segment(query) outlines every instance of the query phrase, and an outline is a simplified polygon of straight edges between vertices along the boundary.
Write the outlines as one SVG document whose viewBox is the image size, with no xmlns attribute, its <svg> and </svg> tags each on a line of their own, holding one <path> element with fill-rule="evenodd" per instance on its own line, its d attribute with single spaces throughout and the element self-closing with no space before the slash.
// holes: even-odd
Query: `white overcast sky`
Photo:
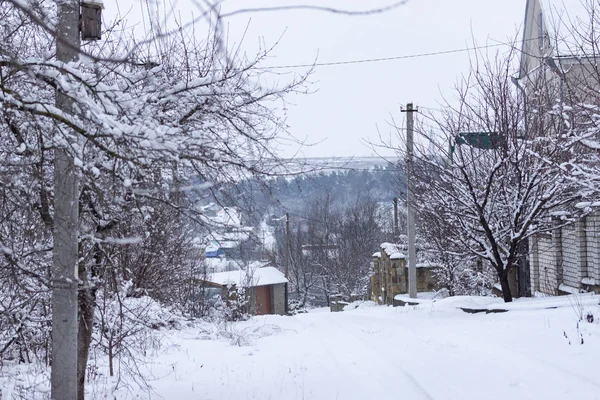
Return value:
<svg viewBox="0 0 600 400">
<path fill-rule="evenodd" d="M 474 39 L 479 46 L 508 42 L 521 35 L 526 0 L 408 0 L 406 4 L 386 13 L 368 16 L 351 16 L 304 10 L 268 12 L 235 15 L 224 20 L 230 35 L 229 42 L 239 42 L 249 20 L 250 24 L 242 48 L 250 54 L 255 53 L 260 40 L 269 45 L 283 37 L 265 66 L 308 64 L 315 62 L 329 62 L 391 57 L 437 52 L 472 47 Z M 289 97 L 288 122 L 290 133 L 316 145 L 303 147 L 299 154 L 306 157 L 367 156 L 375 154 L 363 141 L 378 141 L 378 131 L 389 136 L 391 130 L 387 123 L 392 115 L 401 122 L 400 106 L 410 101 L 421 107 L 437 108 L 443 96 L 452 97 L 452 88 L 459 78 L 469 70 L 469 52 L 370 63 L 318 67 L 311 77 L 313 94 Z M 222 2 L 222 12 L 247 8 L 304 4 L 335 7 L 346 10 L 365 10 L 389 4 L 394 1 L 366 0 L 226 0 Z M 129 11 L 128 20 L 139 19 L 147 7 L 146 0 L 119 0 L 104 0 L 107 21 L 119 11 L 123 14 Z M 185 17 L 195 10 L 193 1 L 181 0 L 173 4 Z M 281 149 L 282 156 L 290 156 L 297 151 L 297 145 Z M 493 48 L 489 51 L 506 51 L 506 48 Z"/>
</svg>

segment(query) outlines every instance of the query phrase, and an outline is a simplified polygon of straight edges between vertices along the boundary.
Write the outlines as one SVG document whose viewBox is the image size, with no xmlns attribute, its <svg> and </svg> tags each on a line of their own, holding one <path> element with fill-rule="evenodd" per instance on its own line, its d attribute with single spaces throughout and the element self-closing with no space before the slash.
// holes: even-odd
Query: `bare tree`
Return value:
<svg viewBox="0 0 600 400">
<path fill-rule="evenodd" d="M 14 306 L 29 307 L 32 315 L 42 315 L 45 322 L 50 314 L 49 298 L 54 198 L 50 183 L 53 176 L 53 150 L 58 144 L 66 149 L 76 162 L 80 182 L 79 271 L 79 395 L 83 399 L 83 385 L 94 323 L 97 290 L 102 287 L 104 296 L 109 297 L 120 288 L 120 282 L 132 282 L 128 297 L 151 293 L 157 300 L 172 301 L 183 269 L 193 262 L 187 252 L 193 222 L 201 225 L 200 213 L 184 194 L 195 189 L 209 191 L 216 182 L 239 180 L 246 176 L 275 174 L 281 164 L 274 149 L 284 128 L 283 118 L 273 109 L 286 93 L 302 90 L 305 76 L 298 76 L 278 85 L 263 86 L 257 63 L 269 54 L 268 48 L 252 59 L 237 57 L 222 47 L 220 34 L 212 30 L 206 41 L 200 41 L 190 30 L 179 29 L 167 35 L 157 33 L 149 41 L 139 42 L 128 40 L 128 32 L 110 31 L 105 33 L 113 45 L 86 44 L 79 60 L 69 63 L 57 62 L 53 53 L 53 23 L 56 13 L 53 2 L 43 1 L 29 3 L 2 1 L 0 7 L 3 28 L 0 32 L 0 138 L 2 157 L 0 168 L 2 176 L 0 235 L 2 258 L 0 269 L 4 285 L 15 282 L 21 290 L 2 293 L 3 323 L 11 326 L 3 340 L 2 353 L 23 353 L 18 338 L 32 328 L 47 333 L 49 329 L 37 328 L 15 313 Z M 68 113 L 54 106 L 56 90 L 71 98 L 74 112 Z M 140 64 L 140 53 L 150 58 Z M 166 51 L 158 53 L 154 50 L 158 45 Z"/>
<path fill-rule="evenodd" d="M 560 141 L 545 134 L 541 124 L 530 126 L 526 137 L 523 122 L 523 100 L 510 80 L 515 51 L 506 56 L 498 55 L 492 59 L 477 56 L 470 72 L 457 87 L 456 94 L 457 102 L 447 102 L 441 115 L 431 116 L 439 137 L 434 137 L 425 129 L 420 134 L 428 140 L 418 152 L 419 162 L 415 164 L 417 212 L 427 214 L 436 223 L 444 227 L 450 243 L 449 252 L 466 252 L 489 263 L 495 271 L 506 302 L 512 301 L 514 294 L 509 283 L 509 276 L 517 267 L 520 259 L 526 251 L 526 241 L 532 235 L 551 226 L 553 215 L 564 214 L 579 196 L 574 184 L 561 170 L 545 161 L 561 155 Z M 398 150 L 402 155 L 404 146 L 399 145 Z M 432 153 L 431 143 L 435 144 L 436 151 Z"/>
<path fill-rule="evenodd" d="M 172 301 L 183 269 L 192 268 L 194 253 L 188 252 L 191 227 L 204 223 L 193 201 L 181 193 L 199 191 L 211 192 L 215 185 L 256 176 L 274 176 L 287 169 L 275 151 L 285 132 L 285 94 L 305 91 L 308 73 L 291 76 L 288 81 L 263 79 L 271 72 L 257 67 L 272 51 L 264 47 L 253 58 L 242 55 L 239 48 L 229 48 L 223 39 L 222 19 L 211 2 L 206 2 L 198 19 L 171 29 L 155 29 L 142 39 L 112 22 L 103 34 L 105 41 L 84 43 L 75 62 L 59 62 L 55 54 L 57 13 L 55 0 L 0 1 L 0 233 L 0 278 L 2 286 L 19 288 L 0 292 L 2 337 L 0 354 L 29 358 L 28 351 L 33 348 L 47 354 L 48 318 L 52 315 L 49 300 L 51 256 L 56 192 L 52 190 L 54 151 L 58 146 L 68 152 L 79 180 L 78 272 L 79 276 L 79 352 L 78 369 L 79 397 L 83 399 L 85 371 L 94 327 L 96 301 L 100 288 L 105 299 L 113 300 L 126 281 L 130 298 L 150 293 L 161 301 Z M 41 332 L 42 340 L 33 347 L 21 340 L 29 332 Z M 54 106 L 57 92 L 73 104 L 69 112 Z M 209 22 L 206 36 L 201 40 L 197 30 L 203 20 Z M 36 322 L 18 311 L 28 309 Z M 364 15 L 388 9 L 345 14 Z M 257 9 L 229 13 L 265 11 Z"/>
<path fill-rule="evenodd" d="M 341 294 L 348 298 L 365 296 L 371 270 L 370 266 L 372 254 L 387 237 L 382 226 L 381 207 L 377 201 L 364 194 L 357 195 L 350 204 L 342 205 L 329 192 L 319 196 L 311 197 L 301 212 L 292 219 L 294 225 L 290 235 L 291 263 L 290 267 L 292 292 L 302 307 L 309 301 L 315 305 L 328 304 L 330 294 Z M 278 258 L 282 260 L 285 249 L 285 238 L 282 231 L 276 236 L 278 244 Z"/>
</svg>

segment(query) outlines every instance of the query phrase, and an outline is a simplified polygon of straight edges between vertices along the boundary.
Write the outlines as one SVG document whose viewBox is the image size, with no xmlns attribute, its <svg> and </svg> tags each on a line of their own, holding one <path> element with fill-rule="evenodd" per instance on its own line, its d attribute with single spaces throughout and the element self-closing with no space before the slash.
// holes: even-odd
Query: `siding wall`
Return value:
<svg viewBox="0 0 600 400">
<path fill-rule="evenodd" d="M 600 282 L 600 213 L 596 213 L 591 215 L 587 218 L 585 227 L 586 231 L 587 271 L 588 276 Z"/>
<path fill-rule="evenodd" d="M 556 263 L 556 258 L 553 253 L 552 249 L 554 248 L 552 237 L 548 235 L 544 235 L 537 238 L 537 244 L 539 268 L 539 275 L 535 278 L 539 279 L 539 285 L 531 285 L 537 290 L 544 293 L 556 295 L 559 283 L 558 276 L 558 269 Z"/>
<path fill-rule="evenodd" d="M 563 284 L 573 288 L 599 291 L 600 287 L 600 212 L 595 212 L 579 222 L 553 230 L 551 235 L 543 234 L 534 236 L 530 247 L 531 269 L 531 280 L 532 288 L 543 293 L 554 295 L 559 294 L 558 289 L 559 285 Z M 592 281 L 591 284 L 582 284 L 584 279 L 588 282 Z"/>
<path fill-rule="evenodd" d="M 581 274 L 582 264 L 582 260 L 580 256 L 579 249 L 578 233 L 575 225 L 570 225 L 562 228 L 562 239 L 563 271 L 563 283 L 570 287 L 577 288 L 580 286 L 582 277 Z"/>
</svg>

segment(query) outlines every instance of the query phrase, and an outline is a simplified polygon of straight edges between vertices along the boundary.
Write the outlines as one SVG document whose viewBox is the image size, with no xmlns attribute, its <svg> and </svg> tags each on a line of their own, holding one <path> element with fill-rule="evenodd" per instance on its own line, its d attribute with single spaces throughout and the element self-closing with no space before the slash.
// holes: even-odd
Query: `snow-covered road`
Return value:
<svg viewBox="0 0 600 400">
<path fill-rule="evenodd" d="M 366 307 L 340 313 L 316 312 L 290 317 L 269 316 L 214 329 L 210 337 L 219 332 L 221 339 L 206 340 L 207 334 L 196 329 L 186 330 L 172 337 L 175 345 L 157 359 L 151 370 L 157 379 L 149 382 L 156 391 L 149 397 L 181 400 L 196 399 L 324 399 L 436 399 L 600 399 L 600 376 L 597 369 L 600 358 L 600 324 L 582 324 L 578 337 L 575 311 L 570 307 L 547 310 L 526 309 L 500 314 L 467 314 L 453 308 L 433 305 L 419 308 Z M 224 333 L 233 339 L 222 339 Z"/>
</svg>

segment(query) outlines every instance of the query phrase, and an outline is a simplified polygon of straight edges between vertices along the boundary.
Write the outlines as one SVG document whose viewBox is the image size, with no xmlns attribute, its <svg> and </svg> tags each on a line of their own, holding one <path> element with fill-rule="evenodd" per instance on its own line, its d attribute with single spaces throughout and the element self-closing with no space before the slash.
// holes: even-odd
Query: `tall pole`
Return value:
<svg viewBox="0 0 600 400">
<path fill-rule="evenodd" d="M 285 277 L 289 280 L 290 251 L 290 222 L 289 213 L 286 213 L 285 232 L 286 239 L 285 244 Z M 285 284 L 285 310 L 287 314 L 289 308 L 288 304 L 289 300 L 289 282 Z"/>
<path fill-rule="evenodd" d="M 51 400 L 77 400 L 77 350 L 78 328 L 77 266 L 78 258 L 78 179 L 74 159 L 68 150 L 66 140 L 57 140 L 58 146 L 54 153 L 54 208 L 52 290 L 52 356 L 51 379 Z M 58 3 L 58 23 L 56 27 L 56 51 L 58 61 L 67 63 L 76 60 L 79 54 L 79 0 L 63 0 Z M 72 112 L 73 101 L 61 91 L 56 92 L 56 106 L 67 114 Z M 63 131 L 55 134 L 74 141 L 73 136 L 62 127 Z"/>
<path fill-rule="evenodd" d="M 396 238 L 398 237 L 399 233 L 399 224 L 398 205 L 398 199 L 396 196 L 393 200 L 394 218 L 394 234 Z"/>
<path fill-rule="evenodd" d="M 286 236 L 285 245 L 285 269 L 284 271 L 286 279 L 289 279 L 289 274 L 290 252 L 290 232 L 289 223 L 290 225 L 289 213 L 286 213 L 285 232 L 285 238 Z"/>
<path fill-rule="evenodd" d="M 416 275 L 415 223 L 413 182 L 413 132 L 414 128 L 413 123 L 413 112 L 415 112 L 412 103 L 408 103 L 406 108 L 407 118 L 407 144 L 406 167 L 407 191 L 407 224 L 408 246 L 408 276 L 409 298 L 417 298 Z"/>
</svg>

